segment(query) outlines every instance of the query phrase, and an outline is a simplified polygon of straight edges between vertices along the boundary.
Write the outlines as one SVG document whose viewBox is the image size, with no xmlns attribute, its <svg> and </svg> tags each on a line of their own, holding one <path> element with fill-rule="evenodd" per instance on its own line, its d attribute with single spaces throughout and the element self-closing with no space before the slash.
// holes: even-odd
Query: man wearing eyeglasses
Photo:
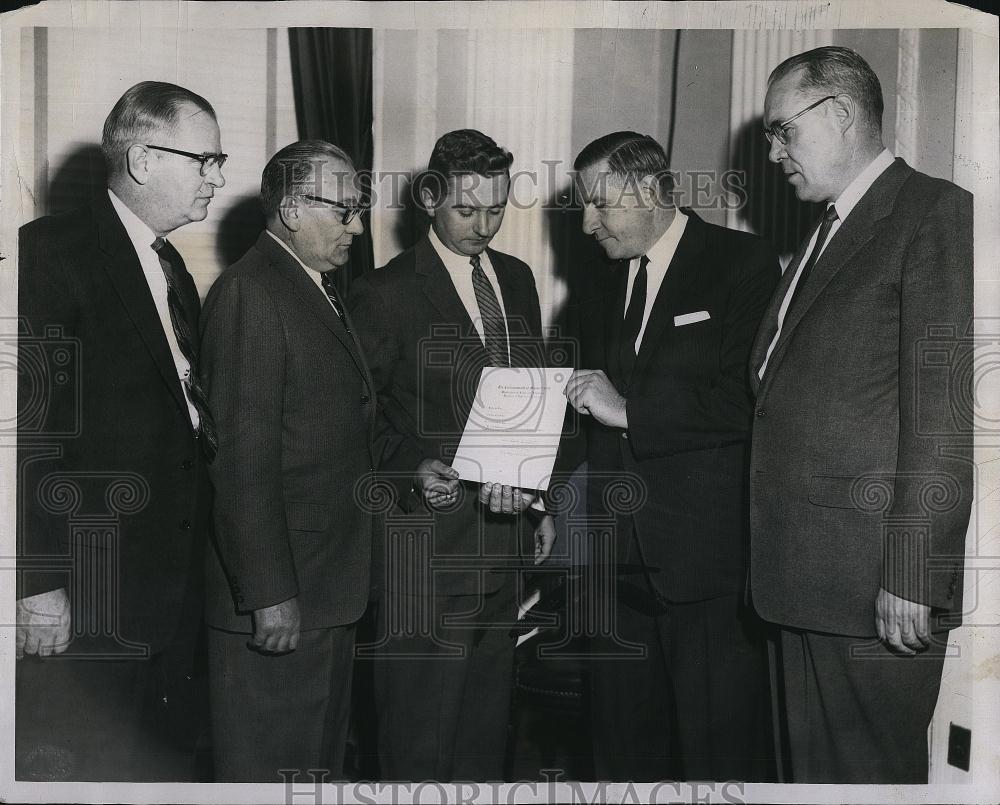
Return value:
<svg viewBox="0 0 1000 805">
<path fill-rule="evenodd" d="M 756 399 L 751 468 L 751 594 L 758 613 L 775 625 L 773 690 L 783 718 L 791 754 L 782 779 L 796 783 L 926 783 L 928 770 L 927 731 L 937 698 L 948 631 L 960 623 L 964 547 L 973 488 L 970 408 L 972 372 L 957 371 L 971 358 L 972 282 L 972 196 L 951 183 L 919 173 L 884 149 L 881 128 L 883 101 L 878 78 L 862 58 L 847 48 L 826 47 L 793 56 L 770 75 L 763 113 L 770 159 L 781 167 L 800 199 L 825 205 L 819 220 L 786 270 L 759 330 L 750 365 Z"/>
<path fill-rule="evenodd" d="M 86 208 L 33 221 L 20 230 L 19 306 L 23 324 L 19 356 L 20 567 L 17 613 L 17 776 L 22 779 L 124 780 L 194 779 L 189 750 L 175 750 L 163 736 L 169 717 L 191 718 L 181 705 L 190 688 L 193 647 L 200 623 L 202 558 L 211 505 L 207 467 L 217 447 L 214 422 L 198 380 L 198 293 L 183 260 L 168 238 L 180 227 L 205 218 L 214 193 L 225 185 L 219 126 L 209 101 L 184 88 L 160 82 L 141 82 L 124 93 L 106 119 L 101 143 L 107 167 L 107 188 Z M 44 348 L 52 339 L 64 352 Z"/>
<path fill-rule="evenodd" d="M 365 486 L 389 441 L 375 435 L 375 392 L 371 374 L 333 280 L 335 272 L 347 263 L 352 239 L 364 232 L 354 167 L 346 153 L 326 141 L 306 140 L 283 147 L 267 163 L 261 179 L 261 199 L 267 226 L 250 250 L 215 282 L 207 298 L 203 318 L 203 359 L 206 390 L 219 426 L 219 450 L 211 471 L 216 490 L 215 551 L 208 561 L 207 620 L 215 780 L 222 782 L 282 782 L 281 770 L 324 770 L 333 780 L 341 776 L 347 735 L 356 623 L 367 606 L 373 517 L 361 502 Z"/>
</svg>

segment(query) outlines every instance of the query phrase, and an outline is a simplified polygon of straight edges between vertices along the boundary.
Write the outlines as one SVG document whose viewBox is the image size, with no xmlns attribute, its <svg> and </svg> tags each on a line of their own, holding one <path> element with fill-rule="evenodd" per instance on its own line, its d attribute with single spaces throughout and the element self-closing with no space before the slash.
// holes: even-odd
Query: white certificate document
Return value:
<svg viewBox="0 0 1000 805">
<path fill-rule="evenodd" d="M 481 374 L 475 399 L 459 446 L 452 464 L 462 479 L 478 483 L 491 482 L 527 489 L 547 490 L 560 441 L 567 401 L 563 392 L 573 369 L 565 368 L 527 368 L 485 367 Z"/>
</svg>

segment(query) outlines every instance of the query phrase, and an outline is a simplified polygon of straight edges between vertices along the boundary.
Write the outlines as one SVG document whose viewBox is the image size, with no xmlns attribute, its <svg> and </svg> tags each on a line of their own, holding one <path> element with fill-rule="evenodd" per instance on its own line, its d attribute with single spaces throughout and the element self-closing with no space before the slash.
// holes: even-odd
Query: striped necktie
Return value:
<svg viewBox="0 0 1000 805">
<path fill-rule="evenodd" d="M 188 397 L 198 414 L 199 424 L 197 434 L 206 460 L 210 463 L 215 457 L 218 447 L 217 430 L 209 409 L 206 395 L 199 381 L 194 335 L 196 327 L 189 319 L 183 306 L 178 288 L 178 275 L 186 270 L 178 253 L 165 239 L 157 237 L 151 246 L 157 254 L 167 285 L 168 308 L 172 326 L 179 349 L 189 365 L 189 374 L 182 382 Z"/>
<path fill-rule="evenodd" d="M 481 261 L 478 255 L 470 257 L 473 285 L 482 323 L 485 345 L 493 366 L 504 367 L 509 366 L 506 323 L 495 292 L 481 265 Z"/>
</svg>

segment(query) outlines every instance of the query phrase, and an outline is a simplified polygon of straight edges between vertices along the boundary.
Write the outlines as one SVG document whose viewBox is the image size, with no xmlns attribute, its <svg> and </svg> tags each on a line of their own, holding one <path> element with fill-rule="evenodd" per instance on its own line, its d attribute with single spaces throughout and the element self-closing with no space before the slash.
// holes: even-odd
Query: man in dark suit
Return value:
<svg viewBox="0 0 1000 805">
<path fill-rule="evenodd" d="M 435 506 L 392 512 L 387 521 L 378 616 L 380 643 L 375 669 L 381 771 L 383 779 L 502 780 L 512 678 L 514 642 L 508 633 L 517 612 L 517 569 L 524 551 L 539 561 L 547 557 L 554 534 L 551 518 L 534 515 L 536 546 L 521 545 L 520 536 L 533 536 L 523 518 L 510 516 L 523 499 L 508 488 L 487 490 L 467 483 L 444 489 Z M 531 269 L 517 258 L 487 248 L 503 221 L 509 191 L 511 155 L 479 131 L 459 130 L 439 138 L 420 186 L 420 200 L 432 223 L 427 235 L 384 267 L 355 281 L 350 303 L 371 367 L 383 415 L 420 450 L 410 456 L 403 451 L 382 466 L 387 475 L 412 476 L 414 455 L 451 459 L 465 428 L 482 369 L 488 366 L 544 366 L 539 303 Z"/>
<path fill-rule="evenodd" d="M 779 65 L 769 77 L 764 119 L 771 160 L 780 164 L 800 199 L 827 205 L 820 222 L 790 264 L 767 311 L 752 354 L 751 373 L 757 397 L 751 463 L 752 598 L 761 617 L 778 625 L 775 679 L 791 756 L 783 778 L 798 783 L 919 783 L 927 781 L 927 729 L 936 702 L 948 629 L 960 624 L 963 554 L 972 493 L 971 415 L 959 409 L 971 396 L 972 373 L 951 371 L 970 356 L 961 339 L 972 334 L 972 207 L 970 195 L 953 184 L 918 173 L 883 148 L 881 133 L 882 97 L 878 78 L 862 58 L 846 48 L 824 47 L 795 56 Z"/>
<path fill-rule="evenodd" d="M 216 780 L 279 782 L 281 770 L 326 770 L 335 780 L 341 775 L 347 734 L 356 622 L 367 606 L 373 518 L 363 502 L 365 486 L 384 447 L 399 439 L 375 436 L 375 386 L 333 281 L 334 272 L 348 261 L 352 239 L 363 232 L 357 184 L 351 160 L 341 149 L 321 140 L 292 143 L 274 154 L 263 171 L 260 191 L 267 227 L 247 253 L 221 275 L 208 294 L 203 317 L 203 367 L 206 389 L 218 424 L 219 450 L 211 471 L 215 489 L 215 549 L 208 562 L 209 667 Z"/>
<path fill-rule="evenodd" d="M 767 690 L 763 643 L 742 604 L 745 577 L 746 453 L 752 410 L 745 364 L 758 323 L 780 273 L 773 248 L 760 238 L 705 223 L 692 211 L 672 204 L 672 179 L 664 151 L 651 137 L 619 131 L 592 142 L 576 157 L 577 181 L 583 204 L 583 229 L 600 243 L 614 271 L 604 298 L 582 309 L 581 367 L 569 380 L 565 394 L 576 410 L 590 417 L 587 430 L 589 517 L 614 519 L 613 529 L 596 548 L 595 561 L 614 577 L 610 595 L 599 600 L 615 631 L 594 645 L 592 710 L 596 777 L 603 779 L 761 779 L 767 774 L 766 753 L 761 751 Z M 633 487 L 632 495 L 615 495 L 617 483 Z M 615 512 L 614 500 L 632 500 Z"/>
<path fill-rule="evenodd" d="M 143 82 L 126 91 L 105 121 L 102 144 L 108 172 L 107 189 L 87 208 L 30 222 L 20 232 L 19 306 L 23 329 L 19 355 L 19 454 L 20 510 L 17 654 L 47 657 L 20 659 L 17 676 L 18 777 L 89 780 L 191 779 L 192 770 L 162 743 L 163 711 L 147 711 L 152 699 L 174 706 L 175 683 L 190 675 L 194 641 L 200 621 L 200 565 L 211 505 L 206 465 L 215 450 L 213 423 L 197 381 L 199 296 L 179 254 L 164 238 L 184 224 L 205 219 L 214 191 L 224 185 L 219 126 L 207 100 L 173 84 Z"/>
</svg>

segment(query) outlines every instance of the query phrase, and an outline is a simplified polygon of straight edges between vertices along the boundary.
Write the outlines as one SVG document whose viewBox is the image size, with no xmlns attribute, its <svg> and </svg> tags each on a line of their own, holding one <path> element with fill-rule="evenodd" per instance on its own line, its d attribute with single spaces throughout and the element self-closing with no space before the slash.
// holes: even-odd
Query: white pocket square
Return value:
<svg viewBox="0 0 1000 805">
<path fill-rule="evenodd" d="M 674 317 L 674 323 L 675 327 L 682 326 L 710 319 L 708 311 L 703 311 L 696 312 L 679 315 Z"/>
</svg>

